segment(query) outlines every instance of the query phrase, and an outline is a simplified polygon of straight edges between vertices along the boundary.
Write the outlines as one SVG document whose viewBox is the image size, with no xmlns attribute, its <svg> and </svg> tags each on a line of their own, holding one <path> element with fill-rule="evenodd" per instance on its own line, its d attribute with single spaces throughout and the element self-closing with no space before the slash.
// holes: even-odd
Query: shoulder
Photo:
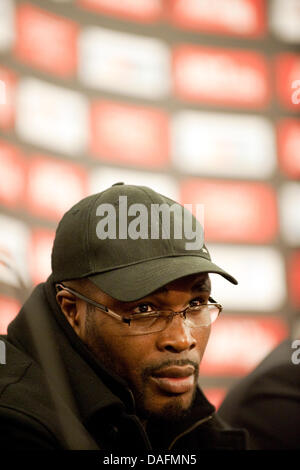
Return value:
<svg viewBox="0 0 300 470">
<path fill-rule="evenodd" d="M 51 408 L 51 402 L 43 375 L 38 365 L 30 358 L 1 336 L 1 340 L 5 345 L 6 359 L 5 364 L 0 364 L 0 448 L 43 448 L 47 449 L 60 447 L 55 436 L 55 417 Z"/>
<path fill-rule="evenodd" d="M 0 449 L 7 450 L 53 450 L 61 448 L 54 435 L 50 432 L 48 427 L 39 419 L 30 413 L 27 413 L 23 410 L 19 410 L 14 407 L 2 406 L 0 403 Z"/>
<path fill-rule="evenodd" d="M 300 389 L 300 367 L 292 362 L 291 358 L 293 350 L 286 344 L 276 350 L 274 355 L 270 355 L 267 359 L 248 376 L 241 380 L 227 395 L 219 410 L 221 417 L 232 425 L 245 427 L 249 432 L 251 441 L 254 448 L 298 448 Z"/>
<path fill-rule="evenodd" d="M 245 405 L 258 406 L 259 402 L 264 402 L 270 399 L 275 400 L 284 400 L 292 397 L 300 399 L 300 367 L 292 362 L 293 349 L 286 350 L 286 343 L 284 349 L 282 348 L 275 353 L 282 351 L 281 357 L 271 355 L 264 361 L 251 373 L 235 385 L 229 392 L 219 410 L 221 415 L 225 417 L 224 412 L 232 406 L 236 409 Z"/>
</svg>

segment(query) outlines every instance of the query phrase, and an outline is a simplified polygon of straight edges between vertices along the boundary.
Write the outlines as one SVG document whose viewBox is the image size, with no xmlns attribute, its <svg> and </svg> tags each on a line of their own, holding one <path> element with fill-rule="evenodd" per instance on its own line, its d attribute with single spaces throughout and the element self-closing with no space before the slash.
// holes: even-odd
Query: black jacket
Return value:
<svg viewBox="0 0 300 470">
<path fill-rule="evenodd" d="M 6 342 L 6 364 L 0 366 L 0 447 L 7 449 L 101 449 L 106 451 L 123 452 L 134 454 L 149 452 L 153 449 L 180 451 L 207 449 L 245 449 L 245 431 L 231 429 L 218 418 L 213 407 L 207 400 L 199 388 L 191 417 L 176 426 L 148 421 L 146 433 L 135 413 L 134 399 L 126 383 L 106 371 L 95 359 L 75 333 L 61 312 L 55 298 L 55 291 L 50 277 L 47 282 L 36 287 L 16 318 L 8 327 L 8 334 L 0 338 Z"/>
<path fill-rule="evenodd" d="M 249 449 L 278 450 L 300 450 L 300 364 L 294 364 L 292 360 L 292 339 L 288 338 L 279 345 L 248 375 L 232 388 L 223 402 L 219 410 L 221 417 L 233 426 L 240 426 L 247 429 L 249 436 Z"/>
</svg>

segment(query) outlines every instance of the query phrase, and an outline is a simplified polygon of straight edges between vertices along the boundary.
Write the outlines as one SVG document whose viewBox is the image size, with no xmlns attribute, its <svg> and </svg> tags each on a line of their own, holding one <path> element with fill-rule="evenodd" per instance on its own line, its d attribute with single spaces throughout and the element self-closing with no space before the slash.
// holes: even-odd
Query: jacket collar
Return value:
<svg viewBox="0 0 300 470">
<path fill-rule="evenodd" d="M 165 421 L 160 419 L 156 420 L 150 419 L 147 425 L 147 432 L 154 447 L 163 448 L 170 448 L 172 442 L 176 442 L 180 437 L 182 435 L 192 432 L 200 426 L 211 419 L 215 412 L 215 408 L 206 398 L 200 388 L 198 388 L 196 394 L 194 402 L 192 407 L 187 414 L 178 421 L 177 420 L 173 423 L 167 420 Z"/>
</svg>

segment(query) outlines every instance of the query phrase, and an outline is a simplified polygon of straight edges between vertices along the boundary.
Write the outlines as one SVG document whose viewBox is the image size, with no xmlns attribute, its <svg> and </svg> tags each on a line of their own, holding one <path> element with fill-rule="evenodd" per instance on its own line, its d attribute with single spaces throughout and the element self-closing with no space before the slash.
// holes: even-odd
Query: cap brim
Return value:
<svg viewBox="0 0 300 470">
<path fill-rule="evenodd" d="M 128 266 L 89 276 L 89 279 L 98 287 L 107 294 L 116 299 L 122 301 L 134 301 L 144 297 L 172 281 L 188 275 L 200 273 L 216 273 L 221 275 L 233 284 L 238 284 L 237 280 L 221 268 L 205 258 L 194 256 L 178 256 L 173 257 L 154 259 L 135 264 Z"/>
</svg>

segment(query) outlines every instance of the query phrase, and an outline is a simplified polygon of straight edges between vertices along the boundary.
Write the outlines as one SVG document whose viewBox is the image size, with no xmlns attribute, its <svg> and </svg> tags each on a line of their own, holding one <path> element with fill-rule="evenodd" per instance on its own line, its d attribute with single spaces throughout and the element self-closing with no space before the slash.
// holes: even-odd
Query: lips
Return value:
<svg viewBox="0 0 300 470">
<path fill-rule="evenodd" d="M 185 366 L 172 366 L 161 369 L 155 372 L 151 377 L 152 380 L 161 391 L 166 392 L 170 394 L 181 394 L 189 392 L 194 386 L 195 378 L 195 368 L 190 365 Z"/>
<path fill-rule="evenodd" d="M 194 367 L 190 365 L 186 365 L 188 366 L 170 366 L 159 370 L 152 375 L 155 377 L 163 378 L 166 377 L 177 378 L 181 378 L 193 375 L 195 371 Z"/>
</svg>

